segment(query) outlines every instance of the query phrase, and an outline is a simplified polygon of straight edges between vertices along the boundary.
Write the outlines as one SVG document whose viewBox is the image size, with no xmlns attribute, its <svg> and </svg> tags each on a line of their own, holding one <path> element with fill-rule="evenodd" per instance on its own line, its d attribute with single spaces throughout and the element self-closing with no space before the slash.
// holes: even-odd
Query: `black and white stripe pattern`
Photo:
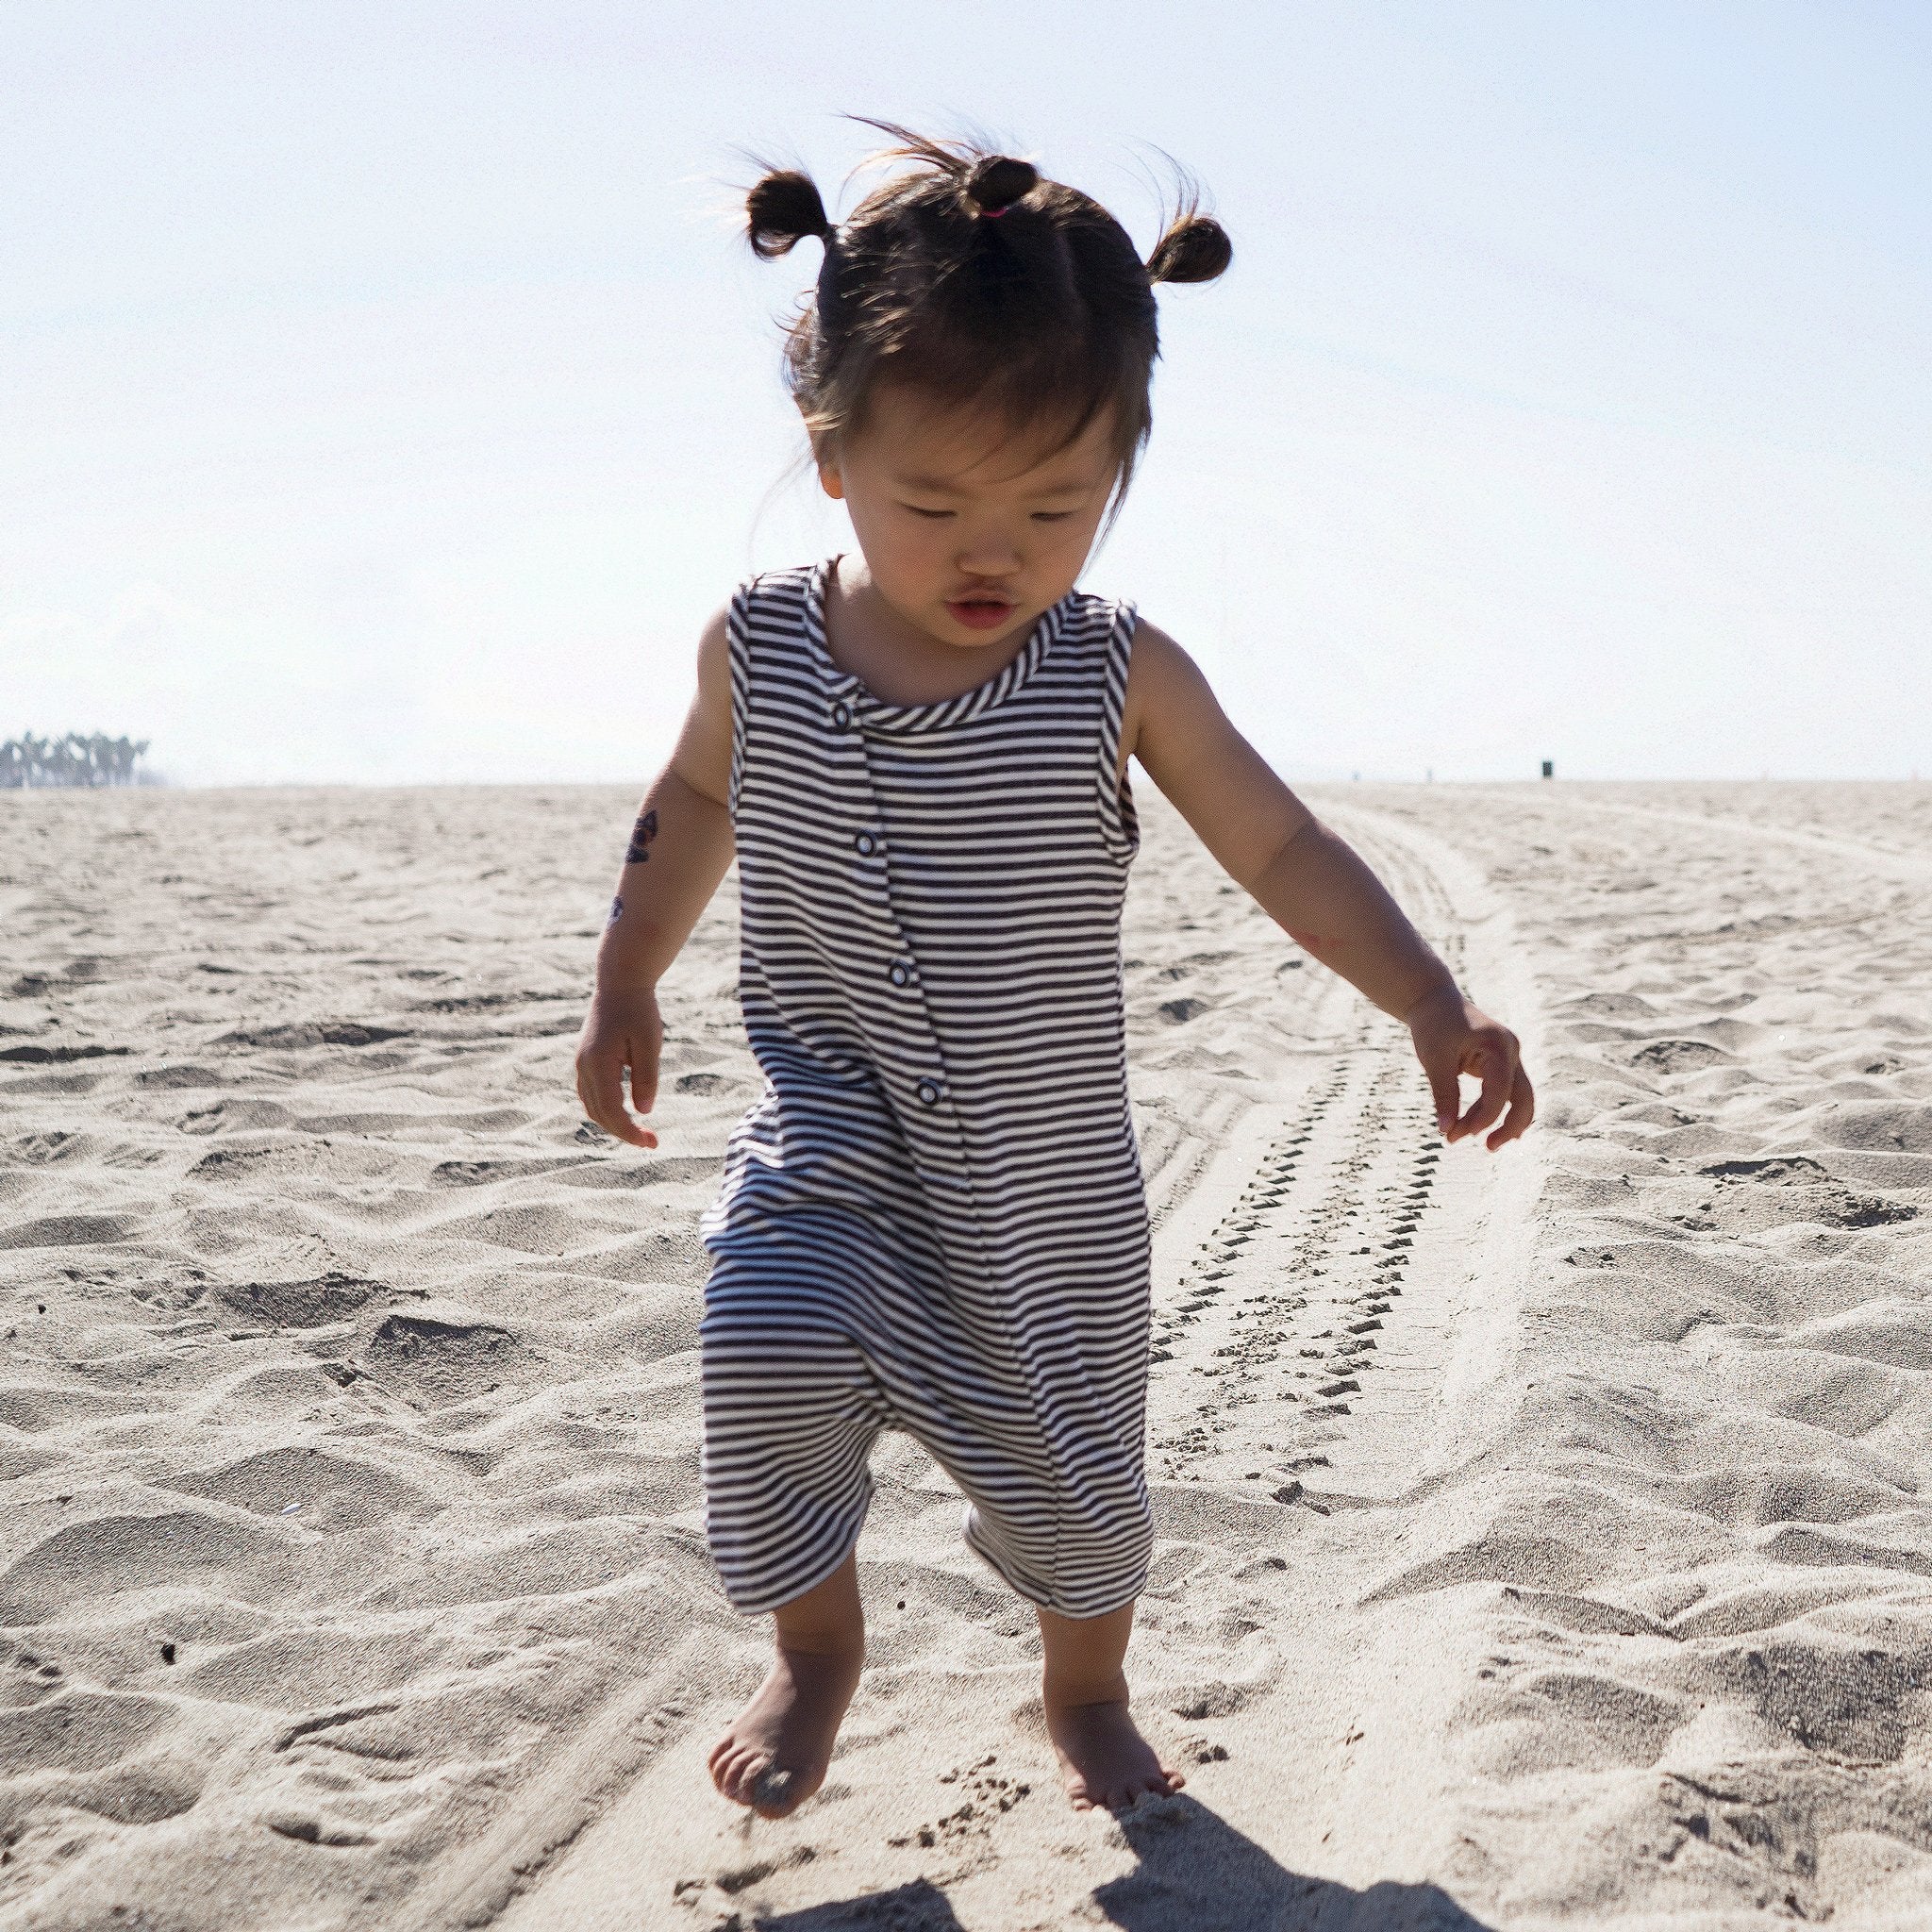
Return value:
<svg viewBox="0 0 1932 1932">
<path fill-rule="evenodd" d="M 967 1539 L 1023 1595 L 1069 1616 L 1100 1615 L 1136 1595 L 1152 1539 L 1142 1463 L 1149 1236 L 1125 1075 L 1118 921 L 1137 828 L 1116 779 L 1133 608 L 1076 591 L 1043 616 L 1020 656 L 993 680 L 956 699 L 916 708 L 882 704 L 830 659 L 822 617 L 830 564 L 754 579 L 735 598 L 729 622 L 735 727 L 731 802 L 741 887 L 743 1017 L 770 1088 L 733 1135 L 722 1193 L 705 1222 L 715 1262 L 702 1328 L 708 1530 L 728 1594 L 744 1610 L 771 1609 L 825 1579 L 854 1545 L 871 1493 L 865 1460 L 881 1428 L 902 1427 L 927 1447 L 968 1495 Z"/>
</svg>

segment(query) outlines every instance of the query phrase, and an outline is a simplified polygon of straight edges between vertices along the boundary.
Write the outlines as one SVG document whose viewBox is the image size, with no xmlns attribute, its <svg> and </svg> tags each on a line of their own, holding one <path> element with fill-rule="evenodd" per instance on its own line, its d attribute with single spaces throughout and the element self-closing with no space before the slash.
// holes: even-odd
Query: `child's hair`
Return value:
<svg viewBox="0 0 1932 1932">
<path fill-rule="evenodd" d="M 875 190 L 835 227 L 810 177 L 792 170 L 769 171 L 747 193 L 748 239 L 760 258 L 781 257 L 808 235 L 825 246 L 814 296 L 808 297 L 787 332 L 787 376 L 817 450 L 825 451 L 859 429 L 875 385 L 890 378 L 951 406 L 991 406 L 1014 428 L 1054 427 L 1070 442 L 1109 411 L 1117 460 L 1116 506 L 1152 424 L 1148 390 L 1159 346 L 1153 283 L 1210 281 L 1228 266 L 1233 252 L 1226 234 L 1189 194 L 1145 264 L 1121 224 L 1085 192 L 1041 176 L 1031 163 L 966 142 L 932 141 L 888 123 L 869 122 L 899 143 L 877 158 L 914 164 Z"/>
</svg>

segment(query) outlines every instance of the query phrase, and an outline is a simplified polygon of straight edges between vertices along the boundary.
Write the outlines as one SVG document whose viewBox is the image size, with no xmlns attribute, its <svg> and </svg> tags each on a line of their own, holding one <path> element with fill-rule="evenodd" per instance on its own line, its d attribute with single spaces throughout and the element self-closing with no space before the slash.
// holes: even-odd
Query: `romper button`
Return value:
<svg viewBox="0 0 1932 1932">
<path fill-rule="evenodd" d="M 923 1104 L 928 1107 L 937 1105 L 941 1097 L 941 1090 L 937 1084 L 927 1078 L 920 1082 L 916 1090 L 918 1097 Z"/>
<path fill-rule="evenodd" d="M 877 841 L 870 832 L 860 832 L 855 839 L 856 849 L 861 856 L 872 857 L 876 849 Z"/>
<path fill-rule="evenodd" d="M 849 706 L 841 702 L 834 706 L 832 716 L 836 727 L 842 731 L 850 726 L 852 715 Z"/>
<path fill-rule="evenodd" d="M 910 974 L 907 966 L 902 962 L 894 962 L 890 969 L 889 976 L 894 987 L 903 988 L 909 983 Z"/>
</svg>

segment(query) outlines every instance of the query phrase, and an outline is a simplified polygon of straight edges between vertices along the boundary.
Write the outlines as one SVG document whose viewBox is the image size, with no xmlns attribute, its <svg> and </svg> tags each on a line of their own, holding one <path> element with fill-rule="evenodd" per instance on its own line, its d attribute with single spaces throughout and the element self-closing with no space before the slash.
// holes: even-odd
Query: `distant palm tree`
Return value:
<svg viewBox="0 0 1932 1932">
<path fill-rule="evenodd" d="M 137 783 L 137 765 L 149 748 L 149 741 L 71 733 L 58 740 L 40 738 L 28 732 L 18 739 L 0 741 L 0 789 L 56 787 L 98 787 Z"/>
</svg>

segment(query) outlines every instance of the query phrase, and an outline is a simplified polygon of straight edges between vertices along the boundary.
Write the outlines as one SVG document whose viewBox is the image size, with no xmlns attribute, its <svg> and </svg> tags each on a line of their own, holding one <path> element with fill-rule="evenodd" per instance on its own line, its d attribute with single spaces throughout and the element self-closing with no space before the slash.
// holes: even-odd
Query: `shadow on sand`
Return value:
<svg viewBox="0 0 1932 1932">
<path fill-rule="evenodd" d="M 1092 1896 L 1108 1922 L 1126 1932 L 1491 1932 L 1491 1928 L 1434 1885 L 1382 1882 L 1363 1890 L 1291 1873 L 1199 1803 L 1183 1795 L 1127 1813 L 1119 1823 L 1140 1859 L 1138 1870 L 1096 1889 Z M 946 1893 L 923 1878 L 892 1890 L 750 1921 L 758 1932 L 964 1932 Z"/>
</svg>

